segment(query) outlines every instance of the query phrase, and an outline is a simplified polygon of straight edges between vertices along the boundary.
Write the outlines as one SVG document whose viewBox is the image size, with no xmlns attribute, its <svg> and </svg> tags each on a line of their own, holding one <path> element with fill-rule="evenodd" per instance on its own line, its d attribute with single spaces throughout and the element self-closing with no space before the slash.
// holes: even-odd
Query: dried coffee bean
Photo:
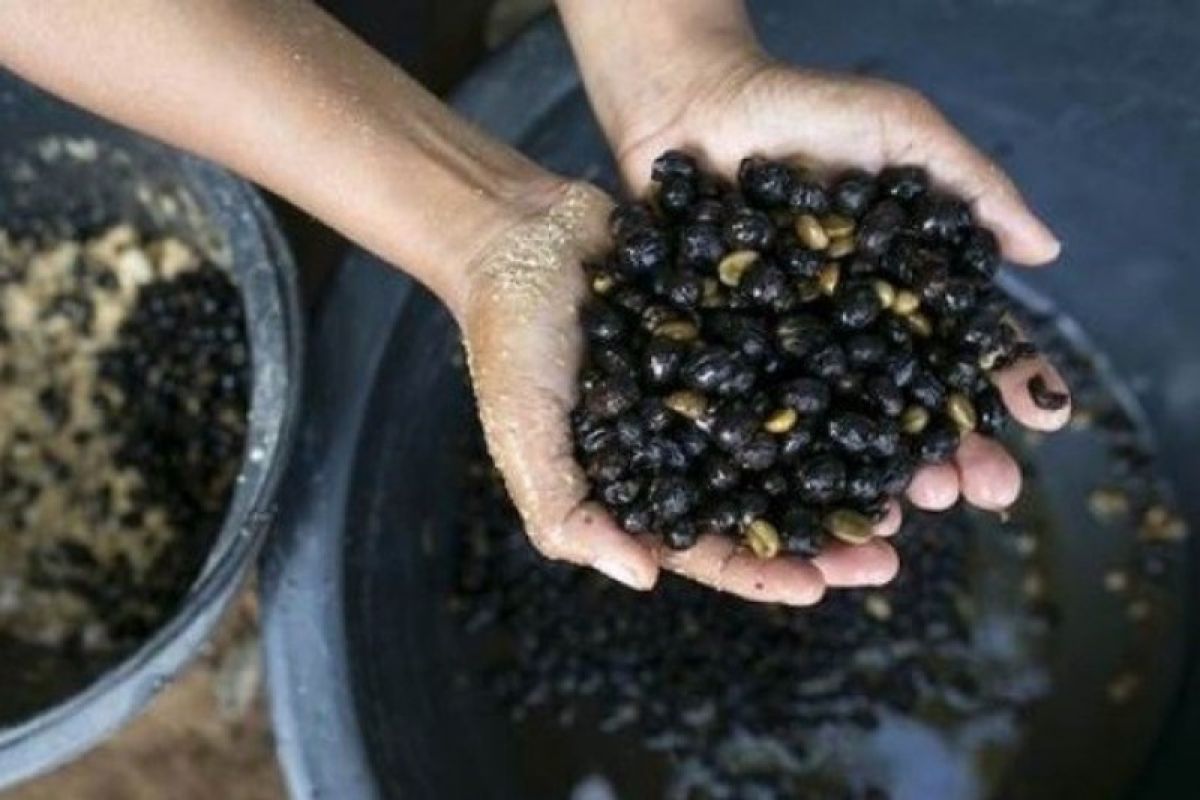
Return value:
<svg viewBox="0 0 1200 800">
<path fill-rule="evenodd" d="M 771 245 L 775 235 L 775 228 L 769 216 L 761 211 L 749 208 L 741 208 L 734 212 L 726 222 L 723 228 L 723 235 L 728 246 L 734 250 L 766 251 Z"/>
<path fill-rule="evenodd" d="M 781 544 L 777 529 L 766 520 L 758 519 L 753 521 L 746 527 L 745 536 L 747 544 L 753 553 L 760 558 L 768 559 L 776 556 L 780 550 Z"/>
<path fill-rule="evenodd" d="M 758 433 L 750 441 L 734 452 L 734 460 L 740 468 L 750 471 L 760 472 L 770 468 L 775 464 L 778 457 L 778 446 L 771 435 L 764 433 Z"/>
<path fill-rule="evenodd" d="M 1069 396 L 1065 393 L 1050 389 L 1042 373 L 1036 373 L 1027 381 L 1027 389 L 1034 404 L 1040 409 L 1050 411 L 1057 411 L 1066 407 L 1069 402 Z"/>
<path fill-rule="evenodd" d="M 835 456 L 817 456 L 801 463 L 796 472 L 796 487 L 801 499 L 807 502 L 820 505 L 834 503 L 841 499 L 845 490 L 846 472 L 845 463 Z"/>
<path fill-rule="evenodd" d="M 859 545 L 867 543 L 874 537 L 874 527 L 872 522 L 867 516 L 850 510 L 840 509 L 829 513 L 823 520 L 824 528 L 835 538 L 850 545 Z"/>
<path fill-rule="evenodd" d="M 775 208 L 787 205 L 795 187 L 795 178 L 791 171 L 782 163 L 752 157 L 741 160 L 737 175 L 739 187 L 750 202 L 762 208 Z"/>
</svg>

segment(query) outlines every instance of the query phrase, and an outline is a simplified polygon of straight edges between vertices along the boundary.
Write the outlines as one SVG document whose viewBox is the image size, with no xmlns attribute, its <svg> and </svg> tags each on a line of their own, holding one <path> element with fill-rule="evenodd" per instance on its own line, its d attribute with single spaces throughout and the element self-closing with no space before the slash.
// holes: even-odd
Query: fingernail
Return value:
<svg viewBox="0 0 1200 800">
<path fill-rule="evenodd" d="M 643 580 L 640 580 L 636 572 L 623 562 L 612 558 L 601 558 L 594 563 L 593 567 L 613 580 L 631 588 L 641 590 L 648 588 Z"/>
</svg>

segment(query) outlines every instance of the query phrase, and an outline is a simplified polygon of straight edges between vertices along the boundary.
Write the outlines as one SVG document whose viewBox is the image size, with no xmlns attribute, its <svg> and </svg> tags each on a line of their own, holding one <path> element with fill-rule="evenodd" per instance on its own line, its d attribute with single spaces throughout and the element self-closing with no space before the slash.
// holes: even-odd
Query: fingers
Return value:
<svg viewBox="0 0 1200 800">
<path fill-rule="evenodd" d="M 892 536 L 899 530 L 902 520 L 902 513 L 900 505 L 896 500 L 893 499 L 888 501 L 884 518 L 875 524 L 874 531 L 874 536 L 886 538 Z"/>
<path fill-rule="evenodd" d="M 940 511 L 948 509 L 957 502 L 960 489 L 958 470 L 951 464 L 922 465 L 917 471 L 907 489 L 907 496 L 912 503 L 919 508 L 931 511 Z"/>
<path fill-rule="evenodd" d="M 963 137 L 933 106 L 918 95 L 902 90 L 900 94 L 903 111 L 901 115 L 914 129 L 909 136 L 893 137 L 898 144 L 903 143 L 903 152 L 895 154 L 901 158 L 918 158 L 936 179 L 973 201 L 975 213 L 981 223 L 996 234 L 1005 257 L 1014 262 L 1029 265 L 1043 264 L 1057 258 L 1062 246 L 1049 228 L 1032 212 L 1013 183 L 998 166 Z"/>
<path fill-rule="evenodd" d="M 859 545 L 832 544 L 812 560 L 812 564 L 820 571 L 826 586 L 840 588 L 883 585 L 893 579 L 899 569 L 899 558 L 894 548 L 885 541 L 873 540 L 865 544 Z"/>
<path fill-rule="evenodd" d="M 1043 409 L 1036 404 L 1030 393 L 1028 384 L 1031 378 L 1040 374 L 1049 390 L 1069 395 L 1066 383 L 1056 369 L 1040 357 L 1021 360 L 1001 372 L 997 377 L 997 386 L 1005 404 L 1016 420 L 1027 427 L 1046 432 L 1058 430 L 1070 420 L 1071 412 L 1070 400 L 1062 409 Z"/>
<path fill-rule="evenodd" d="M 955 456 L 955 463 L 962 495 L 971 504 L 982 509 L 997 511 L 1007 508 L 1017 499 L 1021 488 L 1021 475 L 1020 468 L 1010 454 L 995 440 L 973 433 L 964 437 Z"/>
<path fill-rule="evenodd" d="M 659 545 L 657 551 L 659 562 L 663 568 L 718 590 L 736 595 L 749 600 L 807 607 L 820 600 L 824 593 L 825 585 L 821 572 L 811 564 L 799 559 L 784 557 L 762 559 L 741 548 L 736 541 L 723 536 L 705 535 L 692 548 L 682 551 L 673 551 Z"/>
</svg>

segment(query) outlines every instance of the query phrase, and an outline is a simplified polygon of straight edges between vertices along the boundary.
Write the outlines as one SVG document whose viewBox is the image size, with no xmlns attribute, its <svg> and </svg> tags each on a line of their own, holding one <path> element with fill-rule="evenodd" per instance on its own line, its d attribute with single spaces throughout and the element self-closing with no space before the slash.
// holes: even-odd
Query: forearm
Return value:
<svg viewBox="0 0 1200 800">
<path fill-rule="evenodd" d="M 758 57 L 758 45 L 742 0 L 556 0 L 594 110 L 611 143 L 619 148 L 671 121 L 660 117 L 678 112 L 677 103 L 663 103 L 663 99 L 693 90 L 712 89 L 711 83 L 723 80 L 744 61 Z"/>
<path fill-rule="evenodd" d="M 529 187 L 549 187 L 550 178 L 529 162 L 466 124 L 401 72 L 306 0 L 211 0 L 188 2 L 153 0 L 50 0 L 0 4 L 0 62 L 36 83 L 112 119 L 222 163 L 292 201 L 386 259 L 402 265 L 454 306 L 462 290 L 460 270 L 488 235 L 510 223 Z"/>
</svg>

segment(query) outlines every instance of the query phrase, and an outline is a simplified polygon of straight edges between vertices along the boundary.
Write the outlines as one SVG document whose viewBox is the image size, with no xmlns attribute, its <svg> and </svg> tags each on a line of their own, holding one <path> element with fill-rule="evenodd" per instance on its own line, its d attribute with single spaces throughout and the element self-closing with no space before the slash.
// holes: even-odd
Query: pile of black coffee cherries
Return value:
<svg viewBox="0 0 1200 800">
<path fill-rule="evenodd" d="M 743 160 L 734 186 L 701 171 L 692 156 L 669 150 L 652 164 L 653 194 L 645 203 L 621 205 L 611 216 L 614 249 L 603 261 L 586 266 L 591 291 L 580 313 L 587 344 L 580 378 L 581 398 L 572 418 L 576 450 L 596 497 L 631 534 L 655 532 L 672 548 L 687 549 L 705 532 L 737 537 L 759 556 L 816 554 L 829 536 L 855 545 L 867 542 L 889 499 L 903 493 L 918 466 L 947 461 L 967 431 L 995 435 L 1008 419 L 991 373 L 1033 352 L 1009 319 L 1006 296 L 993 283 L 999 262 L 996 237 L 973 223 L 967 204 L 932 187 L 924 170 L 913 166 L 891 166 L 875 175 L 851 170 L 828 184 L 783 163 L 757 158 Z"/>
</svg>

